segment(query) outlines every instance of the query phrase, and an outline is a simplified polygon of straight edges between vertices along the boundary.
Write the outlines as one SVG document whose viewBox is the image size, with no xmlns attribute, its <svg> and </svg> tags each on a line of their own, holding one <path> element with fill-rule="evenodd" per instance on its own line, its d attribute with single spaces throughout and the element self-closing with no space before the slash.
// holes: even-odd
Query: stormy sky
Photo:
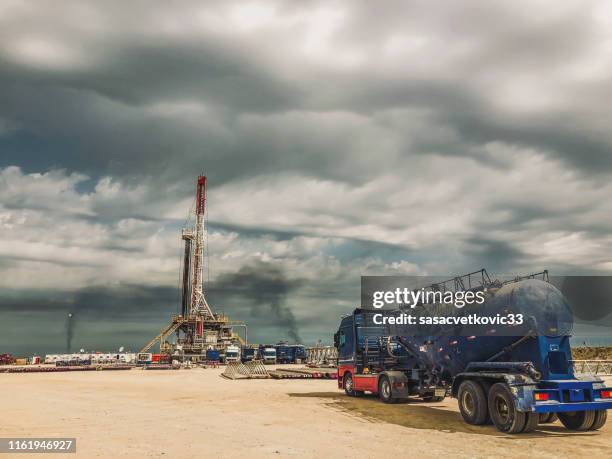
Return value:
<svg viewBox="0 0 612 459">
<path fill-rule="evenodd" d="M 424 1 L 165 1 L 2 1 L 0 7 L 0 352 L 52 352 L 65 348 L 67 313 L 73 313 L 73 346 L 97 349 L 136 348 L 155 335 L 177 308 L 181 249 L 180 230 L 192 204 L 195 175 L 204 172 L 209 178 L 207 295 L 212 308 L 249 323 L 249 337 L 255 342 L 295 339 L 330 342 L 339 317 L 358 304 L 360 274 L 456 274 L 486 267 L 491 274 L 515 274 L 547 269 L 556 274 L 612 274 L 612 7 L 605 1 L 428 2 Z"/>
</svg>

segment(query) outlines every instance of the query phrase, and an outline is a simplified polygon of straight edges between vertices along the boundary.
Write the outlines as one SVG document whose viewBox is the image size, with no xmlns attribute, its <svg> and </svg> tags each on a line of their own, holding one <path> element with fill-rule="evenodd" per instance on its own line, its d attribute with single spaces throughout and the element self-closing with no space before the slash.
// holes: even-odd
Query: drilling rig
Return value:
<svg viewBox="0 0 612 459">
<path fill-rule="evenodd" d="M 223 357 L 228 346 L 247 343 L 234 331 L 234 327 L 247 327 L 244 323 L 229 320 L 228 316 L 220 313 L 214 313 L 207 302 L 203 285 L 204 270 L 206 191 L 206 177 L 202 175 L 197 178 L 195 208 L 195 226 L 182 229 L 182 238 L 184 245 L 181 290 L 181 313 L 172 315 L 170 324 L 140 350 L 141 354 L 146 352 L 159 342 L 161 354 L 166 354 L 169 359 L 183 361 L 205 361 L 207 350 L 217 350 Z M 168 341 L 172 335 L 176 335 L 174 341 Z"/>
</svg>

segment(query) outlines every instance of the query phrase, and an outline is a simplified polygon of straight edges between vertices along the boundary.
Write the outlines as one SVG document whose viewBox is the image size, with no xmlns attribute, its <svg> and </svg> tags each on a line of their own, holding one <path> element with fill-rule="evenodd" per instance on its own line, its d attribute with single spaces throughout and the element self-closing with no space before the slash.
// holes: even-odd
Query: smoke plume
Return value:
<svg viewBox="0 0 612 459">
<path fill-rule="evenodd" d="M 288 279 L 282 269 L 269 263 L 259 262 L 255 264 L 243 266 L 238 272 L 234 273 L 221 275 L 210 287 L 216 292 L 233 295 L 239 295 L 249 301 L 252 312 L 259 316 L 262 312 L 261 307 L 267 307 L 271 313 L 271 319 L 277 327 L 285 329 L 289 339 L 298 343 L 302 342 L 295 316 L 290 308 L 286 305 L 286 300 L 290 292 L 301 286 L 302 281 Z"/>
<path fill-rule="evenodd" d="M 73 335 L 74 335 L 74 325 L 75 320 L 74 319 L 74 315 L 72 312 L 68 312 L 66 320 L 66 352 L 69 353 L 71 352 Z"/>
</svg>

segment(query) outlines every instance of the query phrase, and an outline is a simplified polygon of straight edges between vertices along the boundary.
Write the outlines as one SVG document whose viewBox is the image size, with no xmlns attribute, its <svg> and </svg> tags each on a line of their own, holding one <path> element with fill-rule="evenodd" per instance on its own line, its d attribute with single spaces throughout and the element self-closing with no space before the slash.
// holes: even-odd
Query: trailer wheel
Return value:
<svg viewBox="0 0 612 459">
<path fill-rule="evenodd" d="M 388 403 L 392 403 L 396 402 L 396 398 L 392 397 L 392 393 L 391 382 L 387 376 L 382 376 L 379 381 L 378 389 L 379 397 L 383 402 Z"/>
<path fill-rule="evenodd" d="M 560 420 L 565 427 L 570 430 L 580 431 L 584 431 L 589 430 L 594 426 L 595 420 L 595 410 L 587 410 L 585 411 L 563 412 L 558 414 Z"/>
<path fill-rule="evenodd" d="M 348 396 L 357 397 L 363 395 L 363 391 L 357 391 L 353 389 L 353 379 L 351 373 L 346 373 L 344 376 L 344 381 L 343 379 L 344 384 L 345 392 Z"/>
<path fill-rule="evenodd" d="M 558 417 L 556 413 L 552 412 L 548 413 L 540 413 L 539 416 L 539 423 L 541 424 L 545 424 L 552 423 L 558 420 Z"/>
<path fill-rule="evenodd" d="M 505 433 L 514 434 L 522 432 L 526 425 L 527 417 L 525 412 L 521 412 L 516 409 L 512 396 L 508 387 L 505 383 L 495 383 L 489 391 L 488 400 L 489 411 L 491 419 L 498 430 Z"/>
<path fill-rule="evenodd" d="M 595 412 L 595 417 L 594 424 L 588 429 L 591 430 L 597 430 L 601 428 L 606 423 L 607 419 L 607 410 L 598 410 L 596 411 Z"/>
<path fill-rule="evenodd" d="M 473 425 L 481 425 L 485 423 L 487 419 L 487 400 L 483 388 L 475 381 L 466 380 L 461 383 L 458 390 L 458 403 L 461 414 L 466 423 Z"/>
</svg>

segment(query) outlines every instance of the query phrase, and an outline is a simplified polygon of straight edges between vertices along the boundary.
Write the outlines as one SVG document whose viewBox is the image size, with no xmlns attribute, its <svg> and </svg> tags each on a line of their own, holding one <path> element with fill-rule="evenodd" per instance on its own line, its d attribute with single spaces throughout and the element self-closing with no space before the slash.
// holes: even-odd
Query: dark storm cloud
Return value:
<svg viewBox="0 0 612 459">
<path fill-rule="evenodd" d="M 0 6 L 0 174 L 0 265 L 5 285 L 19 284 L 18 292 L 0 294 L 0 310 L 11 316 L 1 333 L 15 341 L 22 336 L 10 328 L 26 317 L 53 317 L 54 348 L 64 349 L 63 319 L 68 310 L 75 310 L 74 345 L 80 346 L 86 333 L 100 324 L 100 343 L 110 346 L 112 333 L 137 344 L 156 334 L 178 304 L 178 289 L 172 288 L 180 265 L 173 250 L 193 192 L 193 176 L 205 172 L 209 180 L 212 281 L 210 288 L 211 302 L 238 320 L 249 320 L 254 338 L 263 341 L 278 337 L 315 339 L 329 334 L 338 316 L 356 306 L 359 274 L 420 270 L 451 274 L 485 267 L 494 272 L 548 268 L 609 271 L 609 176 L 612 170 L 609 97 L 612 67 L 607 46 L 611 28 L 606 2 L 429 2 L 417 0 L 376 3 L 364 1 L 250 2 L 63 2 L 60 15 L 56 4 L 19 2 Z M 33 296 L 28 288 L 34 273 L 44 273 L 45 292 Z"/>
<path fill-rule="evenodd" d="M 71 312 L 76 316 L 87 316 L 91 319 L 107 318 L 112 320 L 120 318 L 141 317 L 148 315 L 154 316 L 166 311 L 171 311 L 177 301 L 178 295 L 178 290 L 165 287 L 154 287 L 129 284 L 111 287 L 97 286 L 78 289 L 71 291 L 59 291 L 55 290 L 29 293 L 5 290 L 0 295 L 0 312 L 36 313 L 43 311 L 54 312 L 61 314 Z"/>
<path fill-rule="evenodd" d="M 567 114 L 549 115 L 539 115 L 508 119 L 485 110 L 475 115 L 471 109 L 475 107 L 466 107 L 465 111 L 453 115 L 449 114 L 444 116 L 454 118 L 445 120 L 449 125 L 453 126 L 462 134 L 462 138 L 467 139 L 474 145 L 495 141 L 503 141 L 528 147 L 536 147 L 554 156 L 562 159 L 577 169 L 581 169 L 588 173 L 595 173 L 599 172 L 609 174 L 612 169 L 612 143 L 607 132 L 595 132 L 587 126 L 573 125 L 568 125 Z"/>
<path fill-rule="evenodd" d="M 177 289 L 136 285 L 131 284 L 113 287 L 93 287 L 69 291 L 52 290 L 29 294 L 22 291 L 3 291 L 0 296 L 0 314 L 3 318 L 3 336 L 10 336 L 18 329 L 24 334 L 32 336 L 27 343 L 0 340 L 0 347 L 7 352 L 26 349 L 64 352 L 67 345 L 73 351 L 78 348 L 91 346 L 96 343 L 103 348 L 115 348 L 120 335 L 120 342 L 132 349 L 137 349 L 153 338 L 178 310 L 179 301 Z M 262 264 L 245 267 L 237 273 L 224 276 L 209 286 L 209 302 L 215 311 L 227 313 L 234 320 L 246 320 L 250 326 L 250 336 L 261 341 L 276 341 L 285 338 L 302 343 L 295 317 L 288 303 L 288 299 L 301 282 L 287 279 L 279 268 Z M 47 333 L 37 333 L 36 328 L 41 326 L 41 319 L 46 325 Z M 328 326 L 333 326 L 335 321 L 331 320 Z"/>
<path fill-rule="evenodd" d="M 0 346 L 5 352 L 22 353 L 66 352 L 67 347 L 73 352 L 81 348 L 92 349 L 116 349 L 118 340 L 132 350 L 138 349 L 157 334 L 163 325 L 170 320 L 170 315 L 177 312 L 177 289 L 134 285 L 123 285 L 111 287 L 96 286 L 74 290 L 62 290 L 52 289 L 32 292 L 4 289 L 0 292 L 0 314 L 2 318 Z"/>
<path fill-rule="evenodd" d="M 260 136 L 240 124 L 240 115 L 296 111 L 372 113 L 393 109 L 415 108 L 430 110 L 432 122 L 457 132 L 451 143 L 425 137 L 402 148 L 409 154 L 473 155 L 477 145 L 495 140 L 541 148 L 588 172 L 611 170 L 611 141 L 607 131 L 588 124 L 589 113 L 600 108 L 601 101 L 583 94 L 606 90 L 602 79 L 591 85 L 570 84 L 568 95 L 577 99 L 577 106 L 541 111 L 525 110 L 517 114 L 492 102 L 511 81 L 534 77 L 585 59 L 599 40 L 588 9 L 571 4 L 553 16 L 544 4 L 537 10 L 542 20 L 536 22 L 517 5 L 464 2 L 444 7 L 418 2 L 389 2 L 384 9 L 366 2 L 333 4 L 342 19 L 330 40 L 332 49 L 355 48 L 380 61 L 380 52 L 394 36 L 413 38 L 433 54 L 426 63 L 421 54 L 395 57 L 407 66 L 358 68 L 336 71 L 332 53 L 315 66 L 300 57 L 298 44 L 309 30 L 295 17 L 328 5 L 317 1 L 297 6 L 273 1 L 274 22 L 251 40 L 240 32 L 240 23 L 223 30 L 214 21 L 207 25 L 207 14 L 232 21 L 231 7 L 215 2 L 202 9 L 199 3 L 184 2 L 182 10 L 147 3 L 147 10 L 113 3 L 67 6 L 66 19 L 49 22 L 44 6 L 25 12 L 17 9 L 3 21 L 6 49 L 0 69 L 2 115 L 18 128 L 3 140 L 8 154 L 3 160 L 32 167 L 59 165 L 95 176 L 107 173 L 123 177 L 157 175 L 159 184 L 171 182 L 204 163 L 218 182 L 282 169 L 347 180 L 359 180 L 372 166 L 353 162 L 338 168 L 347 159 L 341 152 L 352 149 L 342 135 L 317 143 L 311 134 L 302 141 L 288 126 L 278 125 Z M 201 104 L 206 110 L 173 119 L 146 111 L 154 105 L 187 101 Z M 34 65 L 30 60 L 49 52 L 50 65 Z M 279 33 L 297 39 L 294 46 L 279 41 Z M 50 38 L 49 50 L 28 40 Z"/>
<path fill-rule="evenodd" d="M 488 239 L 480 236 L 469 238 L 465 241 L 469 247 L 468 252 L 470 256 L 471 263 L 474 263 L 474 269 L 479 269 L 483 267 L 492 271 L 503 272 L 523 265 L 526 255 L 512 244 L 501 240 Z"/>
</svg>

